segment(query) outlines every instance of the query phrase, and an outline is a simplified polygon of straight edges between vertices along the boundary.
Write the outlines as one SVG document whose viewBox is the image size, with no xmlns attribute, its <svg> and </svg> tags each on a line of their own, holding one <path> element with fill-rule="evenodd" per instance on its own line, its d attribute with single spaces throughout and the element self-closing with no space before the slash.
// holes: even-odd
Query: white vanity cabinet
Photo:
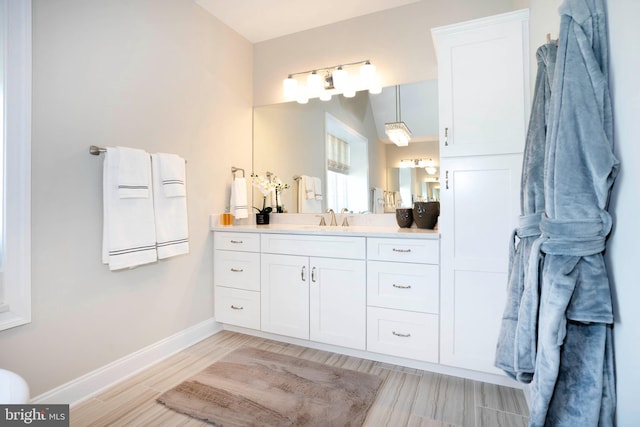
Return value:
<svg viewBox="0 0 640 427">
<path fill-rule="evenodd" d="M 262 234 L 261 275 L 261 329 L 267 332 L 329 344 L 364 350 L 366 333 L 366 289 L 365 238 L 358 237 L 293 235 L 285 234 Z"/>
<path fill-rule="evenodd" d="M 439 240 L 402 239 L 388 238 L 368 238 L 367 246 L 367 350 L 379 353 L 436 363 L 438 362 L 439 316 Z"/>
<path fill-rule="evenodd" d="M 214 275 L 215 297 L 214 307 L 216 319 L 220 322 L 253 329 L 260 329 L 260 242 L 258 233 L 216 232 L 214 236 Z"/>
<path fill-rule="evenodd" d="M 440 157 L 517 153 L 523 151 L 530 100 L 529 93 L 528 52 L 528 9 L 432 29 L 438 64 Z"/>
</svg>

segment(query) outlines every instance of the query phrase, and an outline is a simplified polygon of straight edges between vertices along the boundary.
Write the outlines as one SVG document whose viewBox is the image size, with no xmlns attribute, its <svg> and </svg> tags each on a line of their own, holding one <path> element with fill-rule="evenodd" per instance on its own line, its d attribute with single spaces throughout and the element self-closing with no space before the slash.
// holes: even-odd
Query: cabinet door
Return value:
<svg viewBox="0 0 640 427">
<path fill-rule="evenodd" d="M 467 158 L 442 159 L 441 213 L 439 226 L 441 239 L 441 363 L 471 369 L 495 373 L 502 373 L 493 366 L 496 344 L 506 295 L 510 234 L 517 223 L 519 212 L 519 195 L 522 155 L 504 155 Z"/>
<path fill-rule="evenodd" d="M 304 339 L 309 339 L 309 285 L 310 275 L 308 261 L 308 257 L 301 256 L 270 254 L 261 254 L 261 329 L 264 331 Z"/>
<path fill-rule="evenodd" d="M 364 350 L 366 337 L 366 263 L 362 260 L 351 260 L 327 258 L 311 258 L 310 263 L 311 268 L 310 297 L 310 340 Z"/>
<path fill-rule="evenodd" d="M 528 12 L 519 11 L 493 17 L 432 29 L 438 57 L 440 157 L 513 153 L 523 151 L 529 107 L 528 39 Z"/>
</svg>

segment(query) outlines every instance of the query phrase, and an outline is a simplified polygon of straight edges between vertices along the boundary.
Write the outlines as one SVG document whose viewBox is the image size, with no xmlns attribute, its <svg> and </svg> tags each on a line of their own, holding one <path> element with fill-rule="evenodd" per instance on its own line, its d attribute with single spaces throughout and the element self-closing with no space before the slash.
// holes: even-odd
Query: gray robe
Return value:
<svg viewBox="0 0 640 427">
<path fill-rule="evenodd" d="M 532 387 L 530 426 L 612 426 L 614 422 L 615 398 L 612 334 L 613 314 L 608 276 L 602 253 L 613 222 L 607 210 L 609 194 L 618 170 L 618 162 L 613 153 L 612 115 L 608 84 L 606 16 L 602 0 L 565 0 L 560 7 L 561 23 L 556 67 L 554 77 L 545 161 L 545 212 L 540 225 L 542 236 L 533 243 L 526 288 L 534 293 L 537 287 L 539 253 L 545 254 L 539 285 L 539 312 L 537 330 L 537 349 Z M 535 333 L 535 324 L 519 325 L 524 333 Z"/>
<path fill-rule="evenodd" d="M 530 383 L 535 368 L 536 334 L 516 337 L 519 318 L 527 318 L 537 319 L 538 301 L 538 292 L 527 292 L 523 295 L 532 243 L 540 236 L 540 222 L 544 209 L 544 166 L 547 128 L 550 105 L 551 91 L 557 48 L 554 42 L 541 46 L 536 53 L 538 66 L 533 101 L 524 152 L 521 185 L 521 215 L 518 228 L 514 231 L 511 242 L 507 301 L 503 315 L 496 353 L 495 365 L 517 381 Z M 516 235 L 518 239 L 517 247 L 515 240 Z"/>
</svg>

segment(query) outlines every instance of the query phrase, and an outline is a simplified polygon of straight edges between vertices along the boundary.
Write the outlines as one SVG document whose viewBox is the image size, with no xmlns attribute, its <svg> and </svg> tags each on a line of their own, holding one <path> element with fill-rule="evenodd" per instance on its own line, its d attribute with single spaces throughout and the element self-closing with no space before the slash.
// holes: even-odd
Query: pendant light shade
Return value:
<svg viewBox="0 0 640 427">
<path fill-rule="evenodd" d="M 400 87 L 396 84 L 396 121 L 394 122 L 385 124 L 385 132 L 391 141 L 398 146 L 407 146 L 411 138 L 411 132 L 405 123 L 401 119 L 401 108 Z"/>
<path fill-rule="evenodd" d="M 385 132 L 391 141 L 396 145 L 400 147 L 404 146 L 408 146 L 412 134 L 404 122 L 394 122 L 392 123 L 385 123 Z"/>
</svg>

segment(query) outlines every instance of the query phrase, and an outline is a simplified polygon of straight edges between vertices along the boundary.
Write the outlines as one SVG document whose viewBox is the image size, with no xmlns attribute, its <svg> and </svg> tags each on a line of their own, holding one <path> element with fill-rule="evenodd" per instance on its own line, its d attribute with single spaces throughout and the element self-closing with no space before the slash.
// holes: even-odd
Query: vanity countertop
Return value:
<svg viewBox="0 0 640 427">
<path fill-rule="evenodd" d="M 435 239 L 439 239 L 439 234 L 438 230 L 411 228 L 404 228 L 389 226 L 363 226 L 359 225 L 343 227 L 344 226 L 328 226 L 293 224 L 280 224 L 256 225 L 232 225 L 228 226 L 216 225 L 211 226 L 211 231 L 244 232 L 277 233 L 312 235 L 332 235 L 372 237 L 403 238 Z"/>
</svg>

